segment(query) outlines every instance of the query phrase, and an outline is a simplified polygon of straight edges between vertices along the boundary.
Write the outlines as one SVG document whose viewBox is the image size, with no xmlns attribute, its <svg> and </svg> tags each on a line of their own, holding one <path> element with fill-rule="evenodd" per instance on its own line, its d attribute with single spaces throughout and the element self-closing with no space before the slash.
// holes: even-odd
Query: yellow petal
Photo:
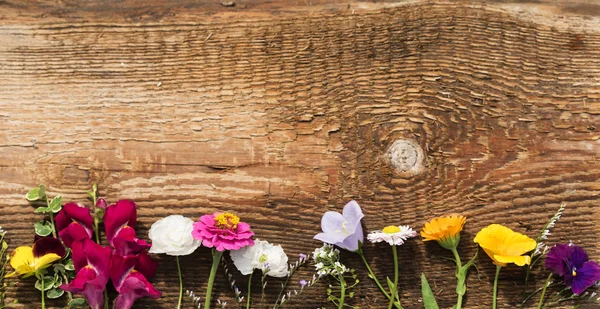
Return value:
<svg viewBox="0 0 600 309">
<path fill-rule="evenodd" d="M 509 263 L 514 263 L 520 266 L 530 263 L 530 257 L 522 255 L 536 248 L 536 241 L 522 234 L 513 231 L 507 227 L 497 224 L 493 224 L 479 231 L 474 240 L 477 243 L 481 246 L 496 265 L 505 266 Z"/>
<path fill-rule="evenodd" d="M 61 257 L 58 255 L 54 253 L 48 253 L 36 260 L 35 265 L 35 269 L 37 270 L 45 268 L 55 261 L 60 259 Z"/>
<path fill-rule="evenodd" d="M 505 256 L 495 255 L 493 259 L 497 261 L 506 265 L 508 263 L 514 263 L 519 266 L 529 265 L 531 260 L 530 261 L 530 256 Z"/>
<path fill-rule="evenodd" d="M 33 261 L 34 259 L 32 247 L 24 246 L 20 246 L 13 251 L 10 261 L 10 265 L 16 270 L 23 265 L 30 265 Z"/>
<path fill-rule="evenodd" d="M 505 243 L 510 244 L 510 245 L 505 247 L 503 254 L 511 256 L 524 254 L 535 249 L 537 245 L 536 241 L 530 238 L 525 235 L 518 233 L 514 232 L 506 239 Z"/>
</svg>

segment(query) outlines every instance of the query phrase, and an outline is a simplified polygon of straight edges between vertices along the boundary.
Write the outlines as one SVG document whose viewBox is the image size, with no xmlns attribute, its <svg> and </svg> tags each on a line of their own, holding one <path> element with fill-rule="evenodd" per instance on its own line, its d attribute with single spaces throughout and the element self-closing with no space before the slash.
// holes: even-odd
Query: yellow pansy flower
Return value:
<svg viewBox="0 0 600 309">
<path fill-rule="evenodd" d="M 5 277 L 11 277 L 16 275 L 24 277 L 29 277 L 50 266 L 54 262 L 62 258 L 65 254 L 65 250 L 60 241 L 54 238 L 47 237 L 36 241 L 32 247 L 26 246 L 21 246 L 15 249 L 11 256 L 10 263 L 14 270 L 14 271 Z"/>
<path fill-rule="evenodd" d="M 513 263 L 519 266 L 529 265 L 531 261 L 530 256 L 524 256 L 524 254 L 536 248 L 536 241 L 523 234 L 513 231 L 509 228 L 498 224 L 492 224 L 477 233 L 474 242 L 478 243 L 492 260 L 495 265 L 503 267 L 509 263 Z"/>
</svg>

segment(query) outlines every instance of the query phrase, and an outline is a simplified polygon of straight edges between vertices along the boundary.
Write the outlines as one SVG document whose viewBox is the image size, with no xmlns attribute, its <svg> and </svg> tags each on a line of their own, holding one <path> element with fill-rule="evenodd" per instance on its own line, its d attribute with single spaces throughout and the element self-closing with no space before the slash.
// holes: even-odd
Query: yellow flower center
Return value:
<svg viewBox="0 0 600 309">
<path fill-rule="evenodd" d="M 576 269 L 573 269 L 572 272 L 572 276 L 574 277 L 578 276 L 577 275 Z"/>
<path fill-rule="evenodd" d="M 266 254 L 262 254 L 259 258 L 259 262 L 262 263 L 263 263 L 267 262 L 268 256 Z"/>
<path fill-rule="evenodd" d="M 236 229 L 239 222 L 240 222 L 240 218 L 233 214 L 229 213 L 220 213 L 216 215 L 215 214 L 214 221 L 215 223 L 219 229 Z"/>
<path fill-rule="evenodd" d="M 400 232 L 400 228 L 397 226 L 387 226 L 381 231 L 387 234 L 394 234 Z"/>
</svg>

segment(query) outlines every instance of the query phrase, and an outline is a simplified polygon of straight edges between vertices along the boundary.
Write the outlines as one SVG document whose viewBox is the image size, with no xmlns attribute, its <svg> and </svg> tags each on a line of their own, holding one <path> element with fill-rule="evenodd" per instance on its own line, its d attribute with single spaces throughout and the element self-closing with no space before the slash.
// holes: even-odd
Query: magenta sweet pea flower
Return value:
<svg viewBox="0 0 600 309">
<path fill-rule="evenodd" d="M 587 254 L 582 248 L 571 244 L 555 244 L 548 253 L 545 262 L 547 268 L 555 274 L 564 278 L 565 285 L 570 286 L 574 294 L 580 294 L 600 280 L 600 266 L 594 261 L 590 261 Z"/>
<path fill-rule="evenodd" d="M 55 218 L 56 227 L 59 233 L 59 236 L 65 245 L 70 248 L 74 241 L 82 241 L 86 239 L 91 239 L 93 232 L 93 219 L 90 213 L 90 210 L 81 205 L 74 203 L 69 203 L 65 205 Z"/>
<path fill-rule="evenodd" d="M 110 272 L 111 279 L 119 295 L 115 300 L 115 304 L 113 309 L 130 309 L 134 303 L 138 298 L 145 297 L 150 297 L 155 299 L 160 297 L 161 293 L 152 286 L 147 279 L 154 275 L 157 266 L 157 262 L 153 261 L 145 251 L 137 255 L 129 255 L 125 256 L 113 255 L 111 260 L 113 265 Z"/>
<path fill-rule="evenodd" d="M 86 239 L 83 241 L 76 241 L 72 243 L 72 255 L 75 268 L 77 274 L 75 279 L 68 284 L 64 284 L 59 287 L 62 289 L 77 294 L 84 295 L 92 309 L 100 309 L 104 308 L 104 303 L 103 292 L 108 281 L 111 253 L 111 249 L 97 244 L 90 239 Z"/>
<path fill-rule="evenodd" d="M 136 206 L 133 201 L 125 200 L 121 200 L 114 204 L 109 206 L 106 210 L 104 217 L 104 221 L 107 239 L 114 248 L 116 253 L 123 256 L 132 253 L 137 253 L 152 246 L 145 241 L 137 238 L 134 230 L 136 222 Z"/>
<path fill-rule="evenodd" d="M 361 220 L 364 216 L 358 203 L 353 200 L 344 206 L 342 214 L 333 211 L 329 211 L 324 214 L 321 221 L 321 227 L 323 232 L 316 235 L 314 238 L 315 239 L 334 245 L 346 250 L 355 252 L 364 241 L 364 236 L 361 224 Z"/>
<path fill-rule="evenodd" d="M 237 250 L 243 247 L 249 246 L 255 244 L 251 238 L 254 234 L 251 230 L 250 225 L 244 222 L 240 222 L 240 218 L 230 213 L 217 213 L 201 216 L 199 221 L 193 224 L 194 230 L 191 232 L 194 238 L 202 241 L 202 245 L 210 248 L 215 247 L 217 251 L 233 250 Z"/>
</svg>

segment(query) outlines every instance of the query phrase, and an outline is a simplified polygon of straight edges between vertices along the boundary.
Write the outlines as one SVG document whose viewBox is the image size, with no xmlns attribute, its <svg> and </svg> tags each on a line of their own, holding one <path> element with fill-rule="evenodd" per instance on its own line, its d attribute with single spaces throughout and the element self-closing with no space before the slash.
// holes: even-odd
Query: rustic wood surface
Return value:
<svg viewBox="0 0 600 309">
<path fill-rule="evenodd" d="M 327 210 L 339 210 L 353 198 L 363 206 L 366 231 L 392 224 L 409 224 L 417 229 L 434 216 L 455 212 L 469 216 L 460 249 L 465 260 L 475 252 L 474 234 L 489 223 L 501 223 L 533 237 L 562 202 L 568 206 L 550 241 L 573 241 L 587 248 L 593 258 L 600 258 L 598 216 L 600 153 L 600 6 L 591 1 L 390 2 L 330 1 L 236 1 L 235 7 L 225 7 L 217 1 L 77 1 L 30 1 L 0 0 L 0 225 L 7 230 L 11 248 L 31 243 L 36 216 L 23 195 L 32 187 L 45 182 L 51 195 L 62 194 L 67 201 L 87 202 L 84 192 L 95 181 L 110 203 L 125 197 L 136 201 L 139 208 L 138 234 L 144 237 L 153 221 L 172 213 L 195 217 L 218 210 L 235 212 L 252 225 L 258 238 L 281 244 L 292 258 L 321 244 L 311 239 L 319 230 L 320 216 Z M 420 308 L 418 277 L 426 272 L 443 308 L 451 307 L 454 300 L 453 266 L 446 251 L 415 238 L 400 248 L 402 298 L 406 309 Z M 471 272 L 465 308 L 490 308 L 494 268 L 483 253 L 478 260 L 479 274 Z M 159 255 L 160 265 L 153 282 L 165 295 L 160 301 L 140 300 L 134 308 L 173 308 L 178 294 L 174 259 Z M 359 271 L 361 281 L 350 304 L 366 308 L 385 308 L 386 304 L 355 255 L 344 252 L 344 259 Z M 203 294 L 210 265 L 209 250 L 202 249 L 183 259 L 185 287 Z M 499 298 L 500 308 L 513 308 L 520 300 L 522 269 L 511 266 L 502 272 Z M 388 246 L 367 244 L 365 253 L 382 279 L 393 272 Z M 19 298 L 22 308 L 39 308 L 39 297 L 26 279 L 8 292 L 9 299 Z M 323 284 L 318 284 L 288 306 L 294 309 L 327 306 Z M 216 285 L 217 296 L 227 300 L 231 293 L 221 272 Z M 312 274 L 307 266 L 293 283 Z M 242 288 L 246 278 L 235 275 Z M 281 282 L 269 280 L 269 288 Z"/>
</svg>

